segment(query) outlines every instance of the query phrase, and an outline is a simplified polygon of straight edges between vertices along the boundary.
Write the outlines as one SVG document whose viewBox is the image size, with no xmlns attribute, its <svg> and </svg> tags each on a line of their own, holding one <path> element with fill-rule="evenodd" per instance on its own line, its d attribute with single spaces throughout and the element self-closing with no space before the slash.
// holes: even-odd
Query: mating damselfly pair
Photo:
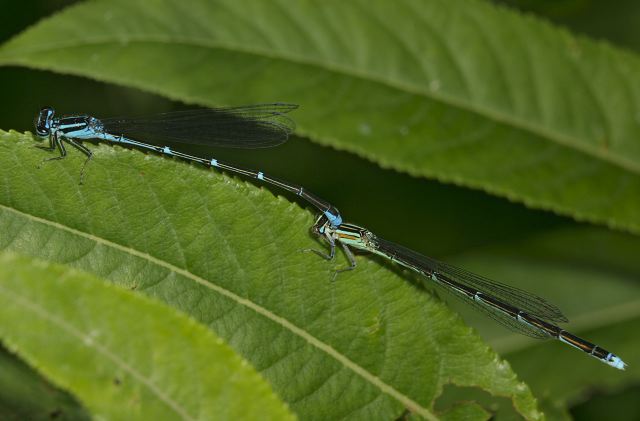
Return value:
<svg viewBox="0 0 640 421">
<path fill-rule="evenodd" d="M 580 350 L 615 368 L 623 369 L 627 366 L 617 355 L 559 328 L 555 323 L 568 321 L 559 309 L 536 295 L 477 275 L 457 267 L 440 262 L 381 238 L 365 228 L 345 222 L 336 207 L 298 185 L 272 177 L 264 173 L 223 162 L 211 157 L 204 158 L 180 152 L 167 144 L 196 144 L 240 148 L 255 148 L 276 146 L 286 141 L 294 129 L 294 123 L 287 115 L 296 105 L 280 103 L 272 103 L 226 108 L 214 108 L 172 112 L 149 117 L 99 119 L 86 115 L 55 117 L 54 108 L 46 107 L 41 110 L 35 121 L 37 136 L 49 139 L 49 147 L 41 147 L 51 151 L 58 150 L 60 155 L 49 160 L 61 159 L 66 156 L 65 142 L 81 151 L 87 158 L 81 172 L 81 181 L 86 164 L 94 155 L 81 141 L 88 140 L 102 141 L 176 157 L 263 181 L 300 196 L 320 211 L 320 215 L 311 230 L 329 244 L 329 253 L 314 251 L 328 260 L 334 259 L 336 244 L 341 246 L 350 263 L 346 270 L 355 269 L 356 263 L 352 248 L 377 254 L 415 272 L 478 309 L 512 330 L 536 338 L 555 338 Z"/>
</svg>

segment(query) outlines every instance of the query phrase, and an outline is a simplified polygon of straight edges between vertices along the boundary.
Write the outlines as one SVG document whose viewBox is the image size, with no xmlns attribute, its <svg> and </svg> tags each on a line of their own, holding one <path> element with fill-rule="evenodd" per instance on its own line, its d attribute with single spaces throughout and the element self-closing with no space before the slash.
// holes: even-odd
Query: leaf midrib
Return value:
<svg viewBox="0 0 640 421">
<path fill-rule="evenodd" d="M 127 38 L 115 41 L 111 38 L 101 38 L 85 39 L 81 42 L 57 43 L 51 46 L 43 46 L 21 51 L 21 54 L 36 54 L 42 52 L 101 45 L 118 45 L 122 46 L 134 43 L 153 43 L 175 45 L 181 44 L 186 46 L 213 49 L 217 49 L 254 55 L 304 65 L 317 67 L 347 76 L 379 84 L 414 95 L 424 97 L 469 112 L 474 113 L 488 119 L 531 134 L 588 155 L 601 161 L 606 162 L 636 175 L 640 175 L 640 163 L 616 154 L 602 153 L 609 149 L 595 148 L 577 140 L 574 136 L 565 135 L 556 131 L 531 124 L 526 121 L 487 107 L 482 107 L 472 103 L 460 100 L 452 95 L 439 94 L 435 92 L 410 83 L 403 83 L 397 80 L 358 71 L 351 67 L 347 67 L 334 63 L 326 63 L 290 54 L 274 53 L 262 49 L 246 47 L 224 43 L 214 43 L 188 38 L 153 36 Z M 72 69 L 70 72 L 87 77 L 83 72 L 77 72 Z M 22 64 L 20 60 L 15 60 L 14 64 Z M 4 62 L 11 64 L 11 59 Z M 2 53 L 0 49 L 0 58 Z"/>
<path fill-rule="evenodd" d="M 94 337 L 79 330 L 74 326 L 58 317 L 50 312 L 45 308 L 14 291 L 4 288 L 0 283 L 0 292 L 10 297 L 14 303 L 18 303 L 25 310 L 30 311 L 47 320 L 81 342 L 84 346 L 92 348 L 97 352 L 131 375 L 148 388 L 151 393 L 156 396 L 169 407 L 182 419 L 191 420 L 195 421 L 197 418 L 190 415 L 179 403 L 175 401 L 148 377 L 123 360 L 115 353 L 106 346 L 97 341 Z"/>
<path fill-rule="evenodd" d="M 394 398 L 412 412 L 430 420 L 437 420 L 438 418 L 426 408 L 385 382 L 332 347 L 286 319 L 250 300 L 237 295 L 231 291 L 204 279 L 184 269 L 180 268 L 144 252 L 112 242 L 103 238 L 92 235 L 56 222 L 52 221 L 0 204 L 0 208 L 37 223 L 46 225 L 92 241 L 97 243 L 145 260 L 173 272 L 226 297 L 248 308 L 278 324 L 293 334 L 298 336 L 311 345 L 330 356 L 343 365 L 386 394 Z"/>
</svg>

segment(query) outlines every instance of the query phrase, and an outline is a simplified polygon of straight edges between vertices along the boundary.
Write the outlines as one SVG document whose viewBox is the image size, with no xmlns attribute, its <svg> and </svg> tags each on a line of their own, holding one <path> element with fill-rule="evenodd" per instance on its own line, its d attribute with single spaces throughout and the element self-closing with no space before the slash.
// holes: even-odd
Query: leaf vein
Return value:
<svg viewBox="0 0 640 421">
<path fill-rule="evenodd" d="M 212 283 L 186 270 L 141 251 L 115 243 L 100 237 L 69 227 L 57 222 L 47 220 L 0 204 L 0 208 L 38 223 L 50 226 L 104 245 L 142 259 L 173 272 L 226 297 L 272 321 L 300 337 L 311 345 L 335 359 L 344 367 L 379 389 L 384 393 L 389 395 L 401 403 L 412 411 L 429 420 L 437 420 L 437 418 L 431 411 L 370 372 L 331 346 L 283 317 L 256 303 L 218 285 Z"/>
<path fill-rule="evenodd" d="M 268 52 L 258 48 L 242 47 L 233 44 L 215 43 L 205 40 L 196 40 L 189 38 L 152 36 L 144 36 L 137 39 L 133 37 L 127 39 L 127 44 L 139 43 L 180 44 L 191 47 L 198 47 L 212 49 L 223 49 L 231 52 L 251 54 L 305 65 L 314 66 L 345 75 L 385 85 L 412 94 L 428 98 L 465 111 L 471 112 L 502 124 L 536 135 L 626 170 L 640 175 L 640 163 L 621 155 L 602 152 L 602 148 L 598 148 L 580 141 L 570 134 L 565 134 L 551 128 L 546 128 L 518 117 L 474 103 L 460 99 L 453 95 L 442 94 L 442 89 L 436 91 L 411 83 L 407 83 L 380 75 L 375 75 L 337 63 L 323 62 L 290 54 Z M 67 48 L 93 46 L 101 44 L 114 45 L 122 45 L 122 40 L 94 38 L 95 39 L 84 39 L 82 43 L 70 42 L 65 45 L 60 43 L 31 50 L 27 52 L 36 54 L 46 51 L 63 50 Z M 2 60 L 6 64 L 27 65 L 35 67 L 48 69 L 49 67 L 36 65 L 8 57 Z M 64 68 L 63 62 L 55 70 L 83 76 L 88 76 L 74 67 Z M 103 78 L 99 75 L 91 75 L 98 80 L 107 80 L 118 83 L 117 77 Z M 123 81 L 134 86 L 140 86 L 139 81 Z M 158 89 L 154 87 L 145 87 L 153 91 Z M 186 100 L 183 95 L 181 99 Z"/>
</svg>

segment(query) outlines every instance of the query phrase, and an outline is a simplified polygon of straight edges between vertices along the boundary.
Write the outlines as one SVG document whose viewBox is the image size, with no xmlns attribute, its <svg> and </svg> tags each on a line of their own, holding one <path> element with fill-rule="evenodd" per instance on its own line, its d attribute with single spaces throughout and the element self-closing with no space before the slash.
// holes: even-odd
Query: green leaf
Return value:
<svg viewBox="0 0 640 421">
<path fill-rule="evenodd" d="M 296 116 L 302 133 L 321 143 L 356 153 L 385 167 L 479 189 L 549 211 L 640 234 L 640 141 L 640 90 L 638 57 L 571 34 L 528 16 L 524 16 L 478 1 L 403 0 L 391 3 L 385 0 L 323 1 L 311 2 L 231 0 L 177 2 L 167 0 L 145 1 L 118 0 L 82 3 L 34 26 L 0 48 L 0 64 L 47 69 L 136 87 L 188 102 L 207 105 L 280 100 L 303 104 Z"/>
<path fill-rule="evenodd" d="M 640 4 L 634 0 L 618 0 L 613 7 L 605 2 L 578 2 L 571 0 L 494 0 L 494 3 L 500 3 L 516 8 L 525 12 L 540 15 L 558 24 L 569 28 L 576 33 L 583 33 L 593 38 L 607 40 L 616 45 L 635 50 L 636 53 L 640 51 L 640 27 L 636 24 L 640 18 Z"/>
<path fill-rule="evenodd" d="M 480 409 L 477 405 L 469 403 L 462 403 L 450 411 L 442 413 L 441 420 L 445 421 L 452 420 L 450 421 L 461 420 L 487 420 L 491 418 L 491 414 L 486 411 Z"/>
<path fill-rule="evenodd" d="M 592 398 L 589 402 L 575 407 L 571 410 L 574 419 L 589 421 L 605 419 L 615 421 L 635 420 L 640 418 L 640 406 L 638 403 L 638 396 L 640 392 L 640 387 L 636 386 L 615 394 L 604 395 L 600 393 Z"/>
<path fill-rule="evenodd" d="M 4 252 L 0 257 L 0 336 L 4 342 L 50 379 L 79 397 L 96 418 L 127 419 L 294 419 L 283 404 L 279 402 L 267 383 L 242 359 L 208 329 L 170 308 L 144 297 L 103 282 L 92 275 L 60 265 L 55 265 Z"/>
<path fill-rule="evenodd" d="M 58 389 L 19 359 L 0 346 L 0 418 L 4 421 L 12 421 L 31 420 L 35 421 L 68 420 L 89 420 L 90 416 L 82 406 L 71 396 L 67 393 Z"/>
<path fill-rule="evenodd" d="M 558 343 L 553 346 L 545 346 L 530 344 L 526 347 L 522 346 L 512 352 L 506 353 L 506 357 L 522 377 L 527 380 L 538 396 L 546 395 L 553 396 L 554 401 L 568 404 L 578 399 L 584 399 L 584 393 L 597 388 L 601 390 L 616 390 L 622 387 L 630 386 L 637 383 L 640 377 L 635 370 L 640 359 L 637 352 L 637 345 L 640 341 L 635 338 L 627 338 L 631 332 L 637 332 L 640 327 L 640 317 L 630 318 L 626 321 L 610 322 L 604 321 L 602 328 L 588 328 L 578 327 L 576 334 L 596 342 L 601 346 L 619 354 L 629 366 L 624 373 L 612 373 L 590 361 L 577 353 L 564 352 L 562 345 Z M 532 361 L 545 361 L 544 365 L 532 364 Z M 572 375 L 562 375 L 570 370 Z"/>
<path fill-rule="evenodd" d="M 432 406 L 446 384 L 478 387 L 496 396 L 507 396 L 526 419 L 541 418 L 527 386 L 518 381 L 512 371 L 452 312 L 435 297 L 412 285 L 388 263 L 369 258 L 358 258 L 358 269 L 341 275 L 332 283 L 333 271 L 347 264 L 342 255 L 331 263 L 301 249 L 322 247 L 307 233 L 314 217 L 287 201 L 236 179 L 169 159 L 104 145 L 94 148 L 95 159 L 89 164 L 84 186 L 77 183 L 84 156 L 76 152 L 64 160 L 45 163 L 41 169 L 35 168 L 47 154 L 34 148 L 34 138 L 13 132 L 0 134 L 0 247 L 46 260 L 64 263 L 162 300 L 207 325 L 247 359 L 269 380 L 279 396 L 302 418 L 396 418 L 406 410 L 425 418 L 438 417 Z"/>
<path fill-rule="evenodd" d="M 640 250 L 640 239 L 635 236 L 592 227 L 574 227 L 551 230 L 516 241 L 470 251 L 447 259 L 461 266 L 497 279 L 508 279 L 511 285 L 536 293 L 561 307 L 570 320 L 563 328 L 620 356 L 629 366 L 625 372 L 613 370 L 595 359 L 558 341 L 538 341 L 501 328 L 488 318 L 478 317 L 476 313 L 454 301 L 450 303 L 470 324 L 478 329 L 484 338 L 511 363 L 518 374 L 532 389 L 537 397 L 549 399 L 557 407 L 578 401 L 595 389 L 606 391 L 617 390 L 640 382 L 640 373 L 633 368 L 640 365 L 640 336 L 629 333 L 638 331 L 640 327 L 640 262 L 637 257 Z M 551 416 L 545 407 L 545 415 Z"/>
</svg>

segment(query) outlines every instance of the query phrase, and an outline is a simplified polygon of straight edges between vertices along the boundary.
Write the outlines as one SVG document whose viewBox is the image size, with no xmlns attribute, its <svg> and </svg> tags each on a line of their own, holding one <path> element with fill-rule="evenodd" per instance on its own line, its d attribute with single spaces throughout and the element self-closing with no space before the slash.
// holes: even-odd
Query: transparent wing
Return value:
<svg viewBox="0 0 640 421">
<path fill-rule="evenodd" d="M 446 275 L 463 284 L 478 290 L 478 291 L 496 298 L 513 306 L 529 314 L 550 322 L 568 322 L 568 320 L 563 314 L 559 308 L 540 297 L 536 295 L 523 290 L 500 283 L 445 263 L 435 261 L 437 272 Z"/>
<path fill-rule="evenodd" d="M 466 287 L 471 290 L 481 293 L 525 313 L 549 322 L 564 322 L 568 320 L 557 307 L 540 297 L 520 289 L 496 282 L 451 265 L 432 259 L 404 247 L 380 238 L 375 239 L 378 250 L 420 273 L 430 276 L 434 272 L 437 278 L 453 281 Z M 511 315 L 499 309 L 476 300 L 463 292 L 447 287 L 444 283 L 434 282 L 448 292 L 468 303 L 476 309 L 481 311 L 508 328 L 525 335 L 540 338 L 549 337 L 545 332 L 518 321 Z"/>
<path fill-rule="evenodd" d="M 470 305 L 474 309 L 482 313 L 514 332 L 538 339 L 545 339 L 550 337 L 548 334 L 541 330 L 522 322 L 520 322 L 505 313 L 480 303 L 470 298 L 466 295 L 459 293 L 454 290 L 445 288 L 442 284 L 436 283 L 440 289 Z"/>
<path fill-rule="evenodd" d="M 284 143 L 295 128 L 295 123 L 286 114 L 299 106 L 293 104 L 271 103 L 225 108 L 198 109 L 163 113 L 152 116 L 132 118 L 109 118 L 100 120 L 106 132 L 117 136 L 121 135 L 136 140 L 161 146 L 167 142 L 197 144 L 235 148 L 254 148 L 271 147 Z"/>
</svg>

